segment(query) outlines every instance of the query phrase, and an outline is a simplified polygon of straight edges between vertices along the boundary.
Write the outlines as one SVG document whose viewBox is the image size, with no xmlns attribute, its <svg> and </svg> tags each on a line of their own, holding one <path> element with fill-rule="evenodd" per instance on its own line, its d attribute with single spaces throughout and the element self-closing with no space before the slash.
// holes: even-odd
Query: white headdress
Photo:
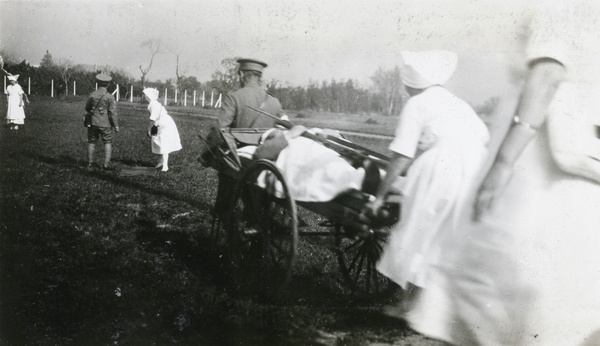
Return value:
<svg viewBox="0 0 600 346">
<path fill-rule="evenodd" d="M 151 100 L 157 100 L 159 96 L 159 92 L 157 89 L 151 88 L 145 88 L 143 91 L 144 94 Z"/>
<path fill-rule="evenodd" d="M 402 81 L 406 86 L 418 89 L 423 89 L 433 85 L 443 85 L 452 76 L 456 69 L 458 58 L 457 54 L 453 52 L 441 50 L 432 50 L 428 51 L 421 51 L 417 52 L 409 51 L 402 51 L 401 56 L 403 64 L 401 74 Z"/>
<path fill-rule="evenodd" d="M 11 81 L 17 81 L 17 80 L 19 76 L 20 75 L 11 75 L 6 77 Z"/>
</svg>

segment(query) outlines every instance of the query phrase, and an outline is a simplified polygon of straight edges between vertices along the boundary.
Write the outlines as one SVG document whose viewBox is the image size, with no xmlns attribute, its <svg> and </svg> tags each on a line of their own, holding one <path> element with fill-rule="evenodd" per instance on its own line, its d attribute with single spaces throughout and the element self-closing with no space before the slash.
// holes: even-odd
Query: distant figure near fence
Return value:
<svg viewBox="0 0 600 346">
<path fill-rule="evenodd" d="M 7 123 L 11 130 L 18 130 L 19 126 L 24 124 L 25 115 L 24 108 L 24 97 L 27 98 L 22 88 L 17 82 L 19 75 L 10 75 L 7 77 L 11 83 L 7 87 L 5 92 L 8 98 L 7 115 L 6 114 Z"/>
</svg>

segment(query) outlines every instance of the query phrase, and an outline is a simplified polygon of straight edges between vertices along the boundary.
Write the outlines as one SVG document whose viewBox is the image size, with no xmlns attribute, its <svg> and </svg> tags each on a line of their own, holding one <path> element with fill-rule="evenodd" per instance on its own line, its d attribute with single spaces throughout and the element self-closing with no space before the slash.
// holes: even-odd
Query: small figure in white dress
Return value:
<svg viewBox="0 0 600 346">
<path fill-rule="evenodd" d="M 24 124 L 25 114 L 24 108 L 25 102 L 27 98 L 25 93 L 17 81 L 19 75 L 8 75 L 9 84 L 6 89 L 6 93 L 8 100 L 7 114 L 6 116 L 7 122 L 11 130 L 18 130 L 19 126 Z"/>
<path fill-rule="evenodd" d="M 150 112 L 150 121 L 147 130 L 147 134 L 151 139 L 151 148 L 153 154 L 161 155 L 156 168 L 160 168 L 164 172 L 168 171 L 169 153 L 182 149 L 179 133 L 176 125 L 173 119 L 167 112 L 165 108 L 158 100 L 158 90 L 151 88 L 147 88 L 142 91 L 146 99 L 149 103 L 148 108 Z"/>
</svg>

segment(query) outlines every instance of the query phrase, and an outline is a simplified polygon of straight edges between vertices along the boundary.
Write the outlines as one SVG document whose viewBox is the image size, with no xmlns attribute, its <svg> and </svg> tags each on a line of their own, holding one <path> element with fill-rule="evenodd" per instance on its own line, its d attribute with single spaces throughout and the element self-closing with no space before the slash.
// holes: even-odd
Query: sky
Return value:
<svg viewBox="0 0 600 346">
<path fill-rule="evenodd" d="M 519 49 L 518 30 L 527 12 L 522 0 L 361 0 L 164 0 L 50 0 L 40 1 L 18 0 L 0 0 L 0 50 L 12 53 L 36 66 L 48 50 L 55 60 L 69 59 L 76 63 L 108 65 L 123 69 L 136 79 L 141 77 L 139 66 L 148 67 L 151 52 L 141 44 L 152 39 L 162 40 L 165 52 L 157 56 L 146 78 L 151 80 L 175 78 L 176 52 L 180 57 L 180 72 L 206 82 L 219 67 L 222 59 L 233 57 L 254 57 L 269 63 L 263 78 L 293 85 L 305 85 L 311 81 L 354 79 L 367 88 L 371 82 L 370 78 L 378 68 L 390 69 L 399 64 L 399 52 L 403 50 L 448 49 L 459 53 L 459 68 L 449 83 L 459 95 L 473 102 L 482 102 L 500 90 L 511 89 L 508 72 Z"/>
</svg>

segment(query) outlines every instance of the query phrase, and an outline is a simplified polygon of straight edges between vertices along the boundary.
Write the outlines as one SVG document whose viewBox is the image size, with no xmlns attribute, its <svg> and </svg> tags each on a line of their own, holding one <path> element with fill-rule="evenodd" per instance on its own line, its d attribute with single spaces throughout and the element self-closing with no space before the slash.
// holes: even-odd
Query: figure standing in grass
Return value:
<svg viewBox="0 0 600 346">
<path fill-rule="evenodd" d="M 147 88 L 142 91 L 146 99 L 149 103 L 148 108 L 150 112 L 150 121 L 147 130 L 147 134 L 151 139 L 151 146 L 153 154 L 161 155 L 156 168 L 160 168 L 164 172 L 169 170 L 168 163 L 170 153 L 182 149 L 179 133 L 176 124 L 163 105 L 158 101 L 159 91 L 152 88 Z"/>
<path fill-rule="evenodd" d="M 7 123 L 11 130 L 18 130 L 19 126 L 24 124 L 25 115 L 24 108 L 24 103 L 26 99 L 25 93 L 17 81 L 19 75 L 10 75 L 7 77 L 10 83 L 7 87 L 5 92 L 7 95 L 8 100 L 7 115 L 6 114 Z"/>
<path fill-rule="evenodd" d="M 98 89 L 92 92 L 89 97 L 85 107 L 86 112 L 91 115 L 89 124 L 85 124 L 88 128 L 88 170 L 93 169 L 95 149 L 96 149 L 96 143 L 100 137 L 104 143 L 105 155 L 104 163 L 102 167 L 107 170 L 110 169 L 110 163 L 112 151 L 113 134 L 112 131 L 119 132 L 116 102 L 112 94 L 107 90 L 108 84 L 112 81 L 112 77 L 106 74 L 97 74 L 96 78 Z"/>
</svg>

